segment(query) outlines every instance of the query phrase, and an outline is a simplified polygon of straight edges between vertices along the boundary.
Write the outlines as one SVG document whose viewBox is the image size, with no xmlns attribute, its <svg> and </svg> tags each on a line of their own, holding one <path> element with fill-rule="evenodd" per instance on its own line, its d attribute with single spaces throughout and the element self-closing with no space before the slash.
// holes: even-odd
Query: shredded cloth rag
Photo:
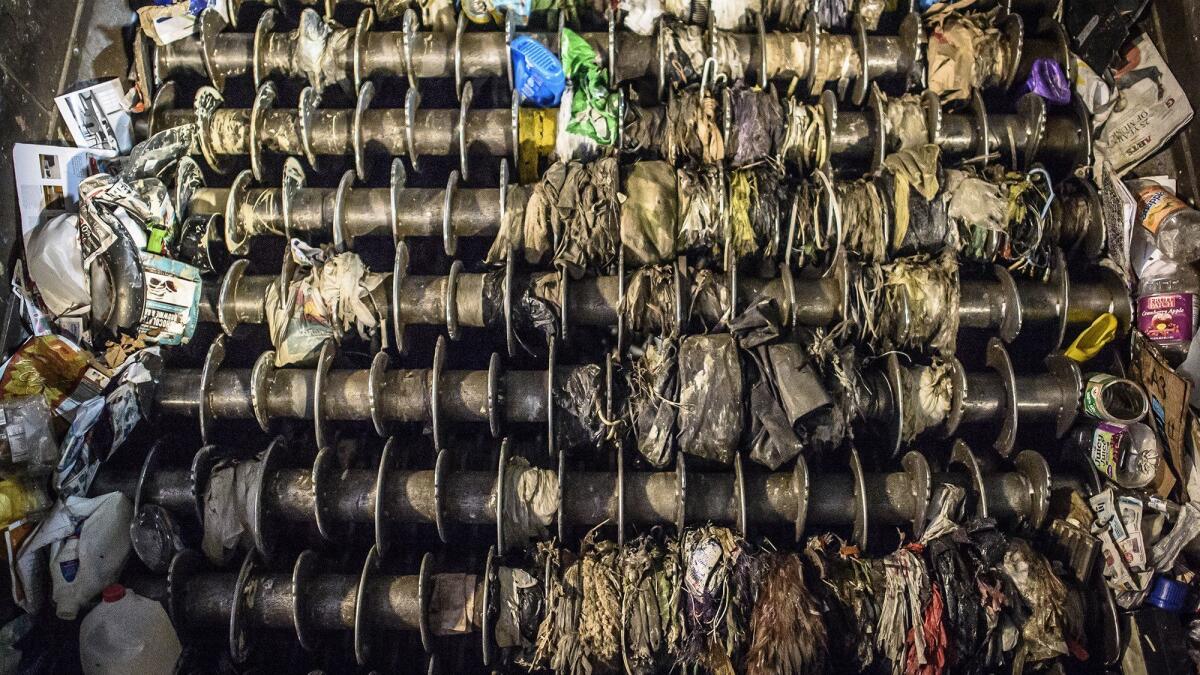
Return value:
<svg viewBox="0 0 1200 675">
<path fill-rule="evenodd" d="M 824 672 L 828 653 L 828 637 L 820 606 L 807 587 L 801 557 L 796 554 L 762 553 L 758 560 L 760 580 L 750 623 L 751 640 L 747 655 L 746 671 L 748 675 L 765 675 L 777 673 L 790 673 L 796 675 L 819 675 Z"/>
</svg>

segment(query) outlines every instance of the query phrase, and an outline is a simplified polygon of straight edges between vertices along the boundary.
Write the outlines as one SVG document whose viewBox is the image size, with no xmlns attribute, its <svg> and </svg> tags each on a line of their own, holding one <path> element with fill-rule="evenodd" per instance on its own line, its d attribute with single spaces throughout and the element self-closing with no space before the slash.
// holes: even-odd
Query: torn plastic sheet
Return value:
<svg viewBox="0 0 1200 675">
<path fill-rule="evenodd" d="M 764 366 L 760 363 L 758 379 L 751 387 L 749 400 L 750 432 L 752 436 L 749 455 L 750 459 L 773 470 L 777 469 L 783 464 L 803 452 L 804 447 L 788 420 L 774 389 L 772 377 Z"/>
<path fill-rule="evenodd" d="M 675 279 L 673 268 L 667 265 L 638 268 L 631 276 L 627 290 L 618 307 L 619 312 L 627 324 L 630 331 L 636 334 L 645 333 L 652 333 L 667 337 L 675 337 L 680 331 L 675 311 Z"/>
<path fill-rule="evenodd" d="M 782 207 L 784 196 L 780 169 L 768 165 L 757 166 L 733 171 L 730 176 L 729 199 L 729 220 L 731 253 L 739 258 L 751 256 L 761 260 L 773 260 L 779 248 Z"/>
<path fill-rule="evenodd" d="M 490 507 L 495 511 L 497 504 L 497 490 L 504 490 L 504 508 L 502 513 L 497 513 L 497 518 L 503 518 L 504 540 L 502 544 L 505 551 L 525 546 L 532 540 L 545 538 L 547 530 L 559 508 L 559 486 L 557 474 L 551 470 L 534 467 L 523 457 L 515 456 L 509 458 L 505 468 L 503 485 L 497 485 L 489 498 Z"/>
<path fill-rule="evenodd" d="M 917 191 L 910 189 L 902 196 L 898 191 L 899 183 L 895 175 L 885 171 L 878 179 L 882 193 L 893 195 L 892 209 L 898 212 L 902 201 L 906 203 L 907 222 L 903 225 L 898 222 L 894 225 L 894 232 L 891 244 L 893 256 L 909 256 L 921 253 L 936 253 L 950 245 L 957 237 L 957 231 L 951 233 L 944 205 L 944 198 L 941 192 L 931 200 L 927 200 Z M 904 231 L 900 232 L 902 226 Z"/>
<path fill-rule="evenodd" d="M 736 342 L 730 334 L 689 336 L 681 341 L 678 362 L 679 377 L 681 384 L 678 440 L 681 449 L 686 453 L 727 464 L 731 462 L 743 427 L 742 393 L 742 372 Z"/>
<path fill-rule="evenodd" d="M 603 403 L 601 393 L 605 389 L 601 366 L 592 364 L 572 369 L 566 377 L 559 375 L 555 378 L 554 404 L 558 412 L 556 419 L 556 441 L 560 444 L 559 451 L 565 451 L 584 448 L 598 449 L 604 439 L 607 429 L 601 417 Z"/>
<path fill-rule="evenodd" d="M 162 365 L 157 349 L 149 349 L 138 353 L 136 357 L 128 361 L 106 386 L 104 394 L 84 402 L 79 408 L 62 442 L 57 466 L 54 473 L 54 486 L 59 495 L 82 495 L 87 493 L 101 463 L 109 458 L 119 449 L 142 418 L 148 416 L 152 403 L 157 373 Z"/>
<path fill-rule="evenodd" d="M 695 253 L 713 257 L 718 256 L 724 243 L 724 229 L 720 211 L 720 200 L 723 187 L 719 172 L 715 167 L 707 166 L 694 171 L 678 169 L 675 173 L 678 202 L 676 247 L 678 253 Z"/>
<path fill-rule="evenodd" d="M 751 641 L 747 653 L 746 675 L 766 675 L 780 673 L 811 675 L 827 672 L 828 637 L 822 604 L 810 589 L 818 585 L 806 582 L 803 561 L 798 553 L 763 552 L 758 558 L 759 577 L 750 624 Z"/>
<path fill-rule="evenodd" d="M 646 344 L 643 355 L 634 361 L 629 376 L 629 400 L 631 425 L 639 453 L 656 468 L 663 468 L 669 464 L 672 457 L 675 422 L 679 412 L 679 384 L 676 366 L 677 347 L 673 341 L 655 339 Z"/>
<path fill-rule="evenodd" d="M 732 90 L 733 128 L 728 149 L 731 165 L 735 167 L 745 167 L 776 156 L 779 152 L 783 142 L 784 130 L 783 112 L 778 95 L 773 88 L 764 89 L 737 87 Z"/>
<path fill-rule="evenodd" d="M 932 143 L 902 149 L 888 155 L 883 162 L 892 180 L 891 191 L 893 198 L 893 230 L 888 238 L 892 250 L 899 248 L 908 237 L 908 231 L 911 221 L 916 220 L 918 227 L 925 224 L 929 204 L 939 192 L 939 166 L 940 148 Z M 928 235 L 921 232 L 913 238 L 921 239 Z M 880 183 L 885 194 L 888 183 Z"/>
<path fill-rule="evenodd" d="M 938 257 L 918 256 L 900 259 L 885 266 L 884 304 L 880 321 L 880 333 L 891 338 L 897 347 L 913 349 L 930 348 L 939 354 L 954 355 L 959 322 L 959 283 L 957 259 L 952 252 L 947 251 Z M 898 318 L 906 314 L 909 318 L 908 325 L 901 331 L 902 324 Z"/>
<path fill-rule="evenodd" d="M 524 350 L 533 355 L 545 354 L 547 342 L 550 338 L 559 334 L 561 311 L 558 300 L 560 284 L 559 275 L 553 273 L 533 276 L 517 290 L 514 308 L 514 333 L 515 337 Z"/>
<path fill-rule="evenodd" d="M 898 97 L 889 97 L 880 93 L 884 112 L 885 131 L 889 148 L 892 151 L 920 146 L 929 142 L 929 133 L 923 103 L 920 96 L 916 94 L 905 94 Z"/>
<path fill-rule="evenodd" d="M 674 23 L 663 23 L 659 25 L 658 38 L 660 53 L 664 54 L 666 69 L 665 76 L 671 85 L 682 86 L 700 82 L 705 63 L 712 54 L 716 67 L 715 77 L 723 77 L 730 81 L 739 81 L 745 76 L 736 40 L 732 34 L 722 31 L 707 34 L 704 28 L 694 25 L 682 25 Z"/>
<path fill-rule="evenodd" d="M 431 31 L 444 34 L 456 31 L 456 10 L 454 0 L 417 0 L 421 15 L 421 25 Z M 378 0 L 374 3 L 377 9 L 377 17 L 379 21 L 386 22 L 400 17 L 411 4 L 406 0 Z"/>
<path fill-rule="evenodd" d="M 429 621 L 431 632 L 436 636 L 462 635 L 479 629 L 482 607 L 476 607 L 483 602 L 480 596 L 482 588 L 476 575 L 461 573 L 448 573 L 444 572 L 433 576 L 433 587 L 429 604 Z"/>
<path fill-rule="evenodd" d="M 717 113 L 719 100 L 698 88 L 689 88 L 673 92 L 667 101 L 665 123 L 662 137 L 654 139 L 656 144 L 661 143 L 662 154 L 671 165 L 679 165 L 685 163 L 703 166 L 722 162 L 726 154 L 725 142 Z"/>
<path fill-rule="evenodd" d="M 624 248 L 627 265 L 640 266 L 653 265 L 672 261 L 676 255 L 676 216 L 679 209 L 676 188 L 676 173 L 673 167 L 662 161 L 635 162 L 626 175 L 622 192 L 623 200 L 620 211 L 620 242 Z"/>
<path fill-rule="evenodd" d="M 197 124 L 189 123 L 160 131 L 134 146 L 128 157 L 119 158 L 110 162 L 110 166 L 120 167 L 118 175 L 125 182 L 148 178 L 165 178 L 164 174 L 173 171 L 179 160 L 188 154 L 196 140 Z"/>
<path fill-rule="evenodd" d="M 203 537 L 201 547 L 207 558 L 215 565 L 227 564 L 233 557 L 236 551 L 251 544 L 251 539 L 257 517 L 257 501 L 254 497 L 263 478 L 263 464 L 261 455 L 251 459 L 221 461 L 211 472 L 204 497 Z"/>
<path fill-rule="evenodd" d="M 822 621 L 827 625 L 831 663 L 845 662 L 849 670 L 867 673 L 876 660 L 875 648 L 878 613 L 876 590 L 882 588 L 882 578 L 878 567 L 857 557 L 858 550 L 831 534 L 808 538 L 804 554 L 818 578 L 810 585 L 823 605 Z"/>
<path fill-rule="evenodd" d="M 288 253 L 296 267 L 285 293 L 281 298 L 278 279 L 267 288 L 266 298 L 268 331 L 275 349 L 275 362 L 278 367 L 296 363 L 309 363 L 314 359 L 325 341 L 330 339 L 339 340 L 353 328 L 362 339 L 368 339 L 382 323 L 382 301 L 375 295 L 382 290 L 384 275 L 370 272 L 357 254 L 350 252 L 336 254 L 309 246 L 293 238 Z"/>
<path fill-rule="evenodd" d="M 497 574 L 499 583 L 499 613 L 496 621 L 495 636 L 496 644 L 503 649 L 516 647 L 523 651 L 531 648 L 537 636 L 538 618 L 544 614 L 544 592 L 539 581 L 524 570 L 500 566 Z"/>
<path fill-rule="evenodd" d="M 1009 61 L 1007 44 L 999 29 L 994 27 L 995 12 L 967 14 L 947 11 L 927 16 L 929 35 L 926 57 L 928 65 L 927 85 L 930 90 L 939 95 L 944 103 L 968 99 L 973 91 L 997 85 L 1005 80 L 1004 67 Z"/>
<path fill-rule="evenodd" d="M 641 535 L 623 547 L 620 559 L 623 601 L 621 625 L 625 627 L 625 657 L 630 675 L 650 675 L 670 668 L 674 663 L 682 633 L 682 617 L 675 593 L 679 585 L 680 564 L 677 553 L 677 542 L 669 540 L 662 546 L 657 539 L 649 535 Z"/>
<path fill-rule="evenodd" d="M 1010 540 L 1003 561 L 1003 570 L 1013 582 L 1030 613 L 1021 628 L 1022 638 L 1021 648 L 1029 661 L 1034 663 L 1069 654 L 1066 639 L 1068 626 L 1074 618 L 1068 615 L 1068 591 L 1064 584 L 1054 573 L 1048 560 L 1033 549 L 1029 542 L 1016 538 Z M 1075 625 L 1081 625 L 1083 616 L 1079 616 Z"/>
<path fill-rule="evenodd" d="M 775 340 L 784 333 L 783 322 L 777 302 L 772 298 L 764 298 L 747 308 L 733 320 L 729 324 L 729 331 L 736 336 L 739 346 L 745 349 L 750 350 Z"/>
<path fill-rule="evenodd" d="M 117 581 L 131 550 L 129 527 L 132 516 L 132 503 L 119 491 L 92 498 L 72 496 L 60 501 L 19 549 L 13 572 L 13 599 L 24 611 L 38 615 L 44 606 L 46 584 L 50 583 L 57 616 L 62 619 L 74 620 L 82 608 L 91 601 L 108 585 Z"/>
<path fill-rule="evenodd" d="M 999 185 L 963 171 L 947 170 L 945 174 L 945 187 L 943 191 L 946 201 L 947 220 L 957 229 L 957 238 L 965 255 L 976 257 L 985 256 L 984 249 L 989 248 L 981 241 L 1008 233 L 1008 199 Z"/>
<path fill-rule="evenodd" d="M 310 7 L 302 11 L 292 54 L 292 70 L 304 74 L 310 84 L 319 92 L 336 83 L 348 92 L 352 91 L 349 76 L 340 66 L 338 56 L 349 52 L 353 31 L 335 30 L 339 26 L 334 22 L 323 19 L 317 11 Z"/>
<path fill-rule="evenodd" d="M 554 252 L 554 264 L 565 269 L 575 278 L 580 278 L 586 270 L 603 270 L 614 264 L 621 236 L 618 223 L 618 197 L 619 168 L 617 159 L 612 157 L 585 164 L 572 162 L 567 165 L 567 173 L 554 205 L 548 229 L 558 242 Z"/>
</svg>

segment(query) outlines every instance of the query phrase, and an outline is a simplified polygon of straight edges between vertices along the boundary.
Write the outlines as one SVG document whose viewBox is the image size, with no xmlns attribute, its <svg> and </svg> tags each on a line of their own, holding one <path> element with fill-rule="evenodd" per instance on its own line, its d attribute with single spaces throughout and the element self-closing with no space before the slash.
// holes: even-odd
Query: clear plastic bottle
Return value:
<svg viewBox="0 0 1200 675">
<path fill-rule="evenodd" d="M 1168 258 L 1178 263 L 1190 263 L 1200 261 L 1200 212 L 1181 200 L 1169 189 L 1152 181 L 1141 180 L 1131 182 L 1129 186 L 1137 200 L 1137 223 L 1154 235 L 1156 247 Z"/>
<path fill-rule="evenodd" d="M 1185 357 L 1196 330 L 1200 307 L 1197 297 L 1200 292 L 1200 278 L 1192 265 L 1163 261 L 1159 261 L 1146 269 L 1139 281 L 1137 297 L 1137 329 L 1165 352 L 1169 359 L 1178 363 Z"/>
<path fill-rule="evenodd" d="M 1123 488 L 1134 489 L 1144 487 L 1152 481 L 1157 473 L 1161 452 L 1157 437 L 1151 428 L 1141 423 L 1126 424 L 1095 420 L 1089 420 L 1075 428 L 1073 435 L 1075 443 L 1089 455 L 1099 472 Z"/>
<path fill-rule="evenodd" d="M 172 675 L 181 652 L 181 645 L 175 630 L 166 612 L 158 602 L 138 595 L 118 584 L 114 584 L 104 589 L 101 602 L 83 620 L 80 631 L 80 654 L 84 675 Z"/>
</svg>

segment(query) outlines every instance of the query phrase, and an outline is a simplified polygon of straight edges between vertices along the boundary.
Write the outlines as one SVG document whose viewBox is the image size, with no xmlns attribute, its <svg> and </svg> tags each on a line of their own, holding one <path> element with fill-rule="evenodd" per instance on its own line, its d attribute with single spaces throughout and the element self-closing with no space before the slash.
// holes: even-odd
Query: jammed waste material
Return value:
<svg viewBox="0 0 1200 675">
<path fill-rule="evenodd" d="M 0 628 L 2 672 L 238 672 L 889 673 L 1188 673 L 1200 670 L 1200 495 L 1197 491 L 1200 219 L 1187 180 L 1148 165 L 1192 119 L 1192 107 L 1140 2 L 790 0 L 563 2 L 336 0 L 154 0 L 129 17 L 131 71 L 69 86 L 45 106 L 62 115 L 56 134 L 13 147 L 21 238 L 10 281 L 18 324 L 0 367 L 0 505 L 16 619 Z"/>
</svg>

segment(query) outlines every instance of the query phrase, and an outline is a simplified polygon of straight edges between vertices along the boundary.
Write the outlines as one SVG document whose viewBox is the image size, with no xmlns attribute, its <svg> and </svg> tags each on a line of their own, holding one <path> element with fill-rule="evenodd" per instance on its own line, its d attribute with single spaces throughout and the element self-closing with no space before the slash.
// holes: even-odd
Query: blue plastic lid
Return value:
<svg viewBox="0 0 1200 675">
<path fill-rule="evenodd" d="M 514 84 L 523 101 L 535 106 L 544 108 L 558 106 L 566 83 L 565 73 L 559 60 L 545 45 L 526 35 L 520 35 L 513 39 L 511 46 L 511 56 L 513 63 Z"/>
<path fill-rule="evenodd" d="M 1180 612 L 1183 608 L 1188 594 L 1188 585 L 1163 576 L 1157 576 L 1148 597 L 1147 602 L 1166 611 L 1174 613 Z"/>
</svg>

